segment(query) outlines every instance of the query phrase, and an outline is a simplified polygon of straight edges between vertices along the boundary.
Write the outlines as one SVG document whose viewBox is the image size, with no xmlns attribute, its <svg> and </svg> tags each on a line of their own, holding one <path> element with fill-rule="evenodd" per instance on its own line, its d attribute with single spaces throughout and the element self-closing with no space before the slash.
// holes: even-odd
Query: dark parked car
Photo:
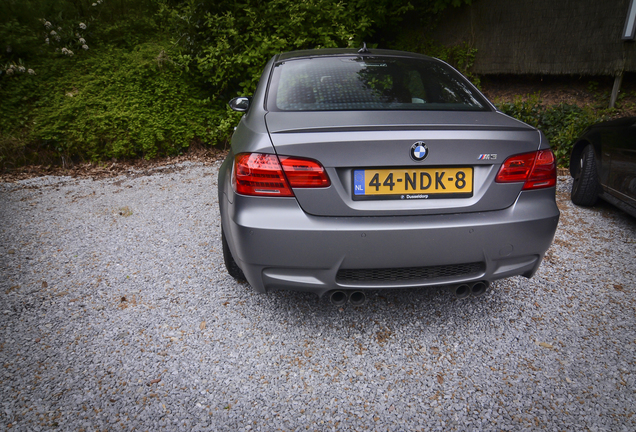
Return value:
<svg viewBox="0 0 636 432">
<path fill-rule="evenodd" d="M 630 117 L 600 123 L 589 127 L 574 144 L 570 159 L 570 172 L 574 179 L 571 194 L 572 203 L 583 206 L 592 206 L 600 198 L 620 208 L 636 218 L 636 117 Z"/>
<path fill-rule="evenodd" d="M 218 183 L 223 247 L 227 269 L 234 278 L 246 279 L 257 292 L 288 289 L 329 295 L 333 303 L 363 303 L 366 290 L 447 285 L 460 297 L 483 294 L 493 280 L 519 275 L 530 277 L 536 272 L 553 238 L 560 215 L 555 202 L 556 160 L 543 133 L 501 113 L 464 77 L 442 61 L 417 54 L 385 50 L 324 49 L 277 54 L 267 63 L 254 96 L 233 99 L 229 106 L 245 113 L 233 135 L 231 149 L 220 170 Z"/>
</svg>

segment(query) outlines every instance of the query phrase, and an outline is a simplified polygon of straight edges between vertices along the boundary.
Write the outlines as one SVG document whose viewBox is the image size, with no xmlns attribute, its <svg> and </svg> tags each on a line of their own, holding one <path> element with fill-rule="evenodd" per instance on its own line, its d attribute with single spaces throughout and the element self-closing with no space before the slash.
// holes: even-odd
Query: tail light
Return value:
<svg viewBox="0 0 636 432">
<path fill-rule="evenodd" d="M 506 159 L 502 165 L 496 177 L 495 181 L 499 183 L 524 182 L 523 190 L 530 190 L 551 187 L 556 185 L 556 162 L 553 152 L 549 149 L 512 156 Z"/>
<path fill-rule="evenodd" d="M 272 196 L 289 197 L 294 196 L 292 188 L 318 188 L 330 186 L 330 181 L 323 166 L 319 163 L 308 159 L 282 156 L 280 158 L 273 154 L 243 153 L 235 157 L 233 184 L 237 193 L 245 195 L 260 196 Z"/>
<path fill-rule="evenodd" d="M 321 188 L 330 186 L 330 181 L 323 166 L 319 163 L 315 161 L 306 159 L 296 158 L 281 156 L 279 159 L 282 165 L 285 174 L 292 188 Z"/>
</svg>

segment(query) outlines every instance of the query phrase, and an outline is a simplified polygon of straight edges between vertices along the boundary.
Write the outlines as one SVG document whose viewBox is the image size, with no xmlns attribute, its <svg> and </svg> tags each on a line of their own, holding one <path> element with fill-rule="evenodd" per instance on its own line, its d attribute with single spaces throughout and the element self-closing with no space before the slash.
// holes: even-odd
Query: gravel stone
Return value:
<svg viewBox="0 0 636 432">
<path fill-rule="evenodd" d="M 247 284 L 234 281 L 223 268 L 216 181 L 219 165 L 187 162 L 144 173 L 130 172 L 111 179 L 86 179 L 47 176 L 0 185 L 0 428 L 22 431 L 57 430 L 234 430 L 257 431 L 284 430 L 561 430 L 636 431 L 636 301 L 636 220 L 603 202 L 593 208 L 578 208 L 569 201 L 570 178 L 559 177 L 557 199 L 562 214 L 555 240 L 536 276 L 529 280 L 519 277 L 496 282 L 484 297 L 456 300 L 445 288 L 371 292 L 364 307 L 336 307 L 309 294 L 290 292 L 255 293 Z"/>
</svg>

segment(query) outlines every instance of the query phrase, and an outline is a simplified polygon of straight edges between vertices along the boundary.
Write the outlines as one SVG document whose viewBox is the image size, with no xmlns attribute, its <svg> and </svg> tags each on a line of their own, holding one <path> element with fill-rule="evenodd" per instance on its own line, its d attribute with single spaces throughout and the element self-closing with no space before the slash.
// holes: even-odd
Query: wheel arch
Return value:
<svg viewBox="0 0 636 432">
<path fill-rule="evenodd" d="M 570 157 L 570 164 L 569 168 L 571 176 L 575 177 L 580 167 L 579 165 L 572 162 L 578 161 L 582 154 L 584 148 L 588 145 L 592 145 L 597 160 L 600 161 L 600 146 L 587 139 L 579 139 L 573 146 Z M 598 171 L 598 164 L 597 169 Z"/>
</svg>

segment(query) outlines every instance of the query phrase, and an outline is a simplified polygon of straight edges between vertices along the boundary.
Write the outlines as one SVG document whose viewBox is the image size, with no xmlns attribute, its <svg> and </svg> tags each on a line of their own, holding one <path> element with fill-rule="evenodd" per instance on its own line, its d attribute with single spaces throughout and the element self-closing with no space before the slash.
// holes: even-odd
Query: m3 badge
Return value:
<svg viewBox="0 0 636 432">
<path fill-rule="evenodd" d="M 480 160 L 496 160 L 497 158 L 497 154 L 480 154 L 477 159 Z"/>
</svg>

